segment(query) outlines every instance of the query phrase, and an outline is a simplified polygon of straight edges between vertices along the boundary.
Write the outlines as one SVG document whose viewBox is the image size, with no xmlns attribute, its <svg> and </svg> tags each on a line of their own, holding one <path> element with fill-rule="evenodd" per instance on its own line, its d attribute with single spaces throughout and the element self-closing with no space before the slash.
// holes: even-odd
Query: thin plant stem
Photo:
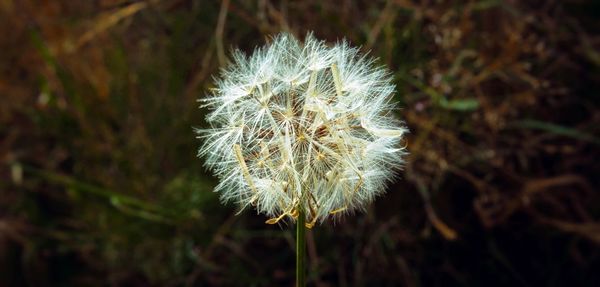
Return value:
<svg viewBox="0 0 600 287">
<path fill-rule="evenodd" d="M 299 208 L 296 230 L 296 287 L 305 287 L 305 245 L 305 233 L 306 229 L 305 224 L 305 215 L 303 210 Z"/>
</svg>

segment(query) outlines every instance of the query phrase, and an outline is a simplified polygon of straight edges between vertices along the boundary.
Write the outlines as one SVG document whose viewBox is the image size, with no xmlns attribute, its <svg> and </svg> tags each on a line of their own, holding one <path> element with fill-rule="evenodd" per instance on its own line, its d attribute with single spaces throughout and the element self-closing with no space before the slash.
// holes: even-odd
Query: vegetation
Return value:
<svg viewBox="0 0 600 287">
<path fill-rule="evenodd" d="M 211 76 L 227 63 L 231 46 L 250 52 L 281 30 L 303 37 L 308 30 L 331 42 L 344 37 L 393 70 L 401 117 L 410 129 L 406 143 L 409 153 L 402 177 L 364 213 L 318 226 L 307 232 L 307 283 L 313 286 L 592 286 L 600 281 L 600 177 L 600 97 L 600 5 L 593 1 L 517 1 L 503 0 L 439 1 L 303 1 L 233 0 L 215 1 L 163 0 L 35 1 L 1 0 L 0 9 L 0 181 L 0 286 L 291 286 L 294 281 L 294 231 L 292 226 L 264 225 L 265 218 L 248 210 L 236 216 L 235 205 L 222 206 L 212 188 L 217 184 L 196 156 L 199 143 L 192 128 L 205 126 L 206 110 L 198 109 L 197 99 L 204 97 L 213 84 Z"/>
</svg>

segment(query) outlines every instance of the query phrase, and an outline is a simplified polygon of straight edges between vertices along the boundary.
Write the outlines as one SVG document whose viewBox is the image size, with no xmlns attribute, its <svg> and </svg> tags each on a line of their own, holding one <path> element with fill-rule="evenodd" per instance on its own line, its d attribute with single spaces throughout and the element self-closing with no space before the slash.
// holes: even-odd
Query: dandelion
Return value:
<svg viewBox="0 0 600 287">
<path fill-rule="evenodd" d="M 250 206 L 270 217 L 265 223 L 274 224 L 287 217 L 297 221 L 297 286 L 304 286 L 304 227 L 310 228 L 327 218 L 362 209 L 376 197 L 384 192 L 386 184 L 391 181 L 403 162 L 404 148 L 399 145 L 406 128 L 393 115 L 396 106 L 390 101 L 395 88 L 386 69 L 375 66 L 372 58 L 360 55 L 358 49 L 350 47 L 344 40 L 330 48 L 309 33 L 303 44 L 288 34 L 279 34 L 267 47 L 257 48 L 250 57 L 239 51 L 234 52 L 232 64 L 223 70 L 211 95 L 201 100 L 211 111 L 206 118 L 211 128 L 196 130 L 203 142 L 198 155 L 206 158 L 206 165 L 221 180 L 214 191 L 219 192 L 223 201 L 235 201 L 243 209 Z"/>
<path fill-rule="evenodd" d="M 211 128 L 196 130 L 203 142 L 198 155 L 206 158 L 206 165 L 221 180 L 216 189 L 223 201 L 234 201 L 243 208 L 250 206 L 270 217 L 267 223 L 273 224 L 288 216 L 294 219 L 302 212 L 309 228 L 330 216 L 362 209 L 384 190 L 403 162 L 404 149 L 399 144 L 406 130 L 393 115 L 395 105 L 390 101 L 395 88 L 386 69 L 375 66 L 372 58 L 360 55 L 358 49 L 351 47 L 344 40 L 330 48 L 309 33 L 303 44 L 288 34 L 279 34 L 268 46 L 259 48 L 249 57 L 239 51 L 234 51 L 232 64 L 224 70 L 210 96 L 201 100 L 211 111 L 206 118 Z"/>
</svg>

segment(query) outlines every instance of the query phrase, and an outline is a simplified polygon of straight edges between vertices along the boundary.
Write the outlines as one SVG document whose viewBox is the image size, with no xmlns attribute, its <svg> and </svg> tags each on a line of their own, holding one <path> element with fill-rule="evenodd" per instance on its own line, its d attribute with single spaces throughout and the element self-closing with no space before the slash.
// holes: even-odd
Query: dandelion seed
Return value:
<svg viewBox="0 0 600 287">
<path fill-rule="evenodd" d="M 390 101 L 395 88 L 387 71 L 374 65 L 374 59 L 359 54 L 358 49 L 351 47 L 344 41 L 329 47 L 309 34 L 303 44 L 288 34 L 279 34 L 267 47 L 257 48 L 249 58 L 237 50 L 233 56 L 233 63 L 223 71 L 211 95 L 200 101 L 211 110 L 207 117 L 210 128 L 196 130 L 203 142 L 198 155 L 206 158 L 206 164 L 220 180 L 216 190 L 224 201 L 234 201 L 244 208 L 250 205 L 271 218 L 266 222 L 273 224 L 286 217 L 296 218 L 300 214 L 305 215 L 309 227 L 329 217 L 361 209 L 380 195 L 402 165 L 405 151 L 400 142 L 406 129 L 393 115 L 395 105 Z"/>
</svg>

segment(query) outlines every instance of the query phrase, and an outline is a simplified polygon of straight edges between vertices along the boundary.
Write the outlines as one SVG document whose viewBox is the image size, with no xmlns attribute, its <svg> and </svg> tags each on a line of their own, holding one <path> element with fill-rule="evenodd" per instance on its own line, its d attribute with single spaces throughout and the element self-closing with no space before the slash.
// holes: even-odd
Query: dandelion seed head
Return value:
<svg viewBox="0 0 600 287">
<path fill-rule="evenodd" d="M 334 215 L 362 209 L 380 195 L 402 165 L 405 151 L 400 144 L 406 129 L 393 114 L 396 107 L 391 100 L 395 88 L 387 71 L 375 65 L 373 59 L 364 55 L 344 41 L 329 47 L 309 34 L 303 43 L 286 33 L 275 36 L 269 45 L 256 49 L 250 57 L 239 51 L 234 52 L 232 64 L 223 70 L 211 95 L 201 100 L 211 111 L 206 118 L 211 127 L 196 130 L 203 142 L 198 154 L 206 159 L 205 165 L 221 180 L 215 189 L 224 201 L 234 201 L 243 208 L 253 206 L 257 211 L 273 218 L 267 222 L 274 223 L 285 216 L 296 217 L 301 208 L 310 225 Z"/>
</svg>

